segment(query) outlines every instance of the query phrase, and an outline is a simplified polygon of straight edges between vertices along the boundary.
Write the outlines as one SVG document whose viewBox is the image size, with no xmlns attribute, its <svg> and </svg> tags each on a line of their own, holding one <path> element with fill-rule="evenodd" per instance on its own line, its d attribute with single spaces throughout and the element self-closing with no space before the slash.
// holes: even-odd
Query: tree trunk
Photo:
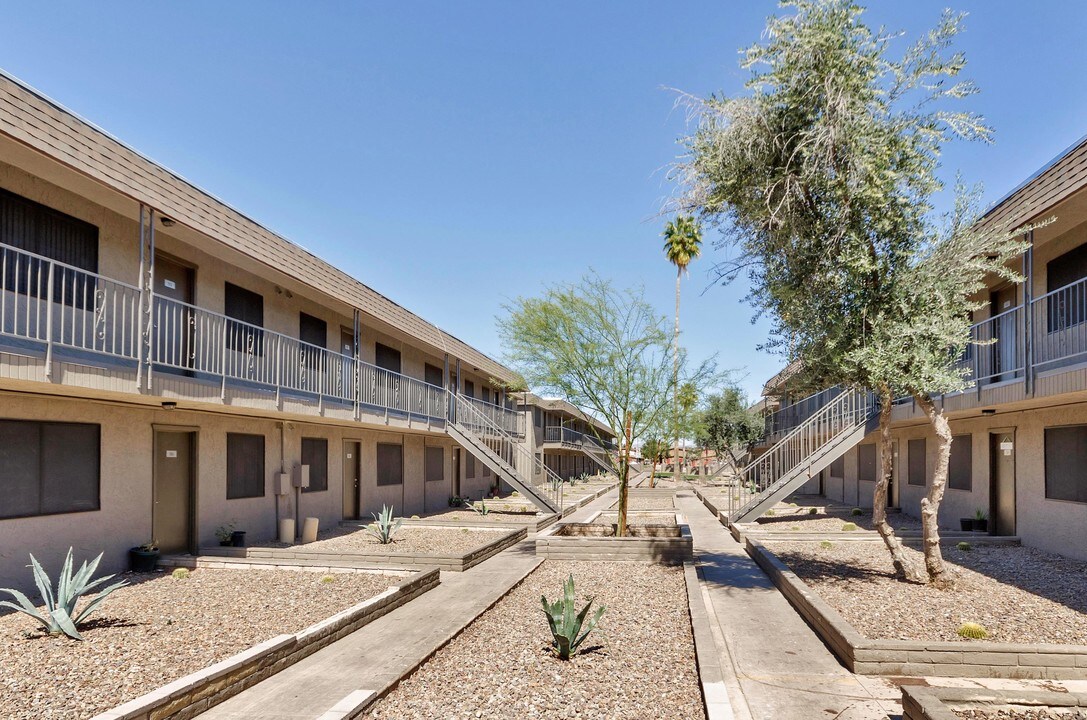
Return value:
<svg viewBox="0 0 1087 720">
<path fill-rule="evenodd" d="M 678 381 L 679 359 L 680 308 L 681 279 L 683 267 L 677 265 L 675 313 L 674 340 L 674 370 L 673 375 L 674 395 L 673 410 L 674 432 L 673 481 L 678 481 L 680 460 L 679 455 L 679 386 Z"/>
<path fill-rule="evenodd" d="M 942 588 L 949 588 L 955 583 L 944 563 L 939 542 L 938 521 L 938 511 L 945 491 L 948 475 L 952 436 L 948 421 L 942 410 L 938 410 L 929 395 L 925 393 L 915 393 L 914 398 L 927 416 L 937 436 L 937 458 L 931 485 L 926 496 L 921 502 L 921 514 L 925 567 L 932 585 Z"/>
<path fill-rule="evenodd" d="M 893 395 L 890 388 L 882 387 L 879 392 L 881 406 L 880 411 L 880 443 L 881 469 L 874 489 L 873 504 L 873 523 L 890 552 L 897 581 L 923 582 L 923 577 L 909 560 L 887 519 L 888 492 L 893 471 L 893 442 L 890 430 L 892 411 Z"/>
<path fill-rule="evenodd" d="M 632 420 L 631 413 L 627 411 L 625 420 L 624 437 L 624 445 L 621 449 L 620 460 L 620 472 L 619 495 L 617 519 L 616 537 L 623 537 L 626 533 L 628 497 L 628 483 L 631 448 L 631 424 Z"/>
</svg>

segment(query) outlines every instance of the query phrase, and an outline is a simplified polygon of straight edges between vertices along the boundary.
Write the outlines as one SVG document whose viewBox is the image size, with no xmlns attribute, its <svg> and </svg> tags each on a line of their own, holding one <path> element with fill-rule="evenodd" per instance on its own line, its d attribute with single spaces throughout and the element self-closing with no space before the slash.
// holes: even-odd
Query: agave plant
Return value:
<svg viewBox="0 0 1087 720">
<path fill-rule="evenodd" d="M 575 584 L 571 573 L 564 585 L 564 597 L 549 605 L 546 596 L 541 596 L 542 605 L 553 637 L 552 650 L 559 659 L 568 660 L 577 650 L 597 624 L 606 610 L 606 606 L 602 605 L 597 609 L 593 617 L 585 622 L 595 598 L 590 598 L 580 612 L 575 612 L 576 607 Z"/>
<path fill-rule="evenodd" d="M 82 596 L 115 576 L 110 575 L 90 581 L 102 558 L 102 552 L 89 565 L 85 560 L 73 577 L 72 547 L 68 552 L 58 579 L 57 589 L 54 595 L 48 575 L 31 553 L 30 558 L 36 585 L 45 603 L 45 608 L 41 611 L 22 593 L 13 589 L 0 588 L 0 592 L 11 594 L 18 604 L 7 601 L 0 601 L 0 607 L 8 607 L 28 615 L 43 625 L 49 634 L 58 634 L 62 632 L 73 639 L 82 640 L 77 628 L 113 591 L 129 583 L 123 579 L 98 591 L 96 596 L 84 605 L 77 614 L 75 609 Z"/>
<path fill-rule="evenodd" d="M 470 507 L 478 514 L 485 517 L 490 513 L 490 509 L 486 506 L 485 502 L 482 498 L 478 506 L 473 503 L 469 503 L 469 507 Z"/>
<path fill-rule="evenodd" d="M 394 533 L 402 526 L 402 519 L 394 519 L 393 514 L 394 508 L 384 505 L 380 515 L 372 514 L 374 518 L 375 522 L 368 524 L 365 529 L 382 544 L 391 544 Z"/>
</svg>

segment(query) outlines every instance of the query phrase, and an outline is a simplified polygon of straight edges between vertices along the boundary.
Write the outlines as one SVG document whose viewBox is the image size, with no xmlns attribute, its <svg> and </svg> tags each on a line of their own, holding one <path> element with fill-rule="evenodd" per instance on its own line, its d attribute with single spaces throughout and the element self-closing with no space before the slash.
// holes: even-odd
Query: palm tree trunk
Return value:
<svg viewBox="0 0 1087 720">
<path fill-rule="evenodd" d="M 679 481 L 679 465 L 680 461 L 679 454 L 679 387 L 678 383 L 679 355 L 680 309 L 681 278 L 683 267 L 677 264 L 675 315 L 674 338 L 674 371 L 673 375 L 674 393 L 673 412 L 674 434 L 673 481 Z"/>
</svg>

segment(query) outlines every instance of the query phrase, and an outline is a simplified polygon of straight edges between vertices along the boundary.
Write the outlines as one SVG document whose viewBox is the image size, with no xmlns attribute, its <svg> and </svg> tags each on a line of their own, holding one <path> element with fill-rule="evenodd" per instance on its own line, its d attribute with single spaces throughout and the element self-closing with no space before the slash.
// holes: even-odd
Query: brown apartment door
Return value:
<svg viewBox="0 0 1087 720">
<path fill-rule="evenodd" d="M 165 298 L 154 314 L 156 345 L 155 361 L 166 369 L 191 374 L 190 368 L 195 367 L 196 342 L 193 313 L 190 306 L 194 304 L 195 269 L 156 252 L 154 274 L 155 297 Z"/>
<path fill-rule="evenodd" d="M 360 506 L 360 443 L 356 441 L 344 441 L 343 468 L 343 519 L 358 519 Z"/>
<path fill-rule="evenodd" d="M 193 530 L 194 485 L 193 481 L 195 433 L 186 431 L 156 431 L 154 438 L 153 493 L 152 537 L 162 553 L 190 552 L 193 548 Z"/>
<path fill-rule="evenodd" d="M 341 332 L 339 353 L 349 357 L 354 357 L 355 353 L 354 333 L 351 329 L 343 326 L 341 326 Z"/>
<path fill-rule="evenodd" d="M 451 479 L 453 496 L 460 496 L 461 479 L 461 452 L 460 448 L 454 448 L 452 458 L 452 475 Z"/>
<path fill-rule="evenodd" d="M 990 433 L 990 489 L 989 530 L 990 534 L 1005 536 L 1015 535 L 1016 530 L 1015 471 L 1015 433 L 1010 431 Z"/>
<path fill-rule="evenodd" d="M 1016 286 L 1011 286 L 991 292 L 991 317 L 999 316 L 993 322 L 991 333 L 995 342 L 992 346 L 992 366 L 991 370 L 993 382 L 1011 379 L 1017 367 L 1016 359 L 1017 329 L 1017 313 L 1011 312 L 1017 306 Z M 979 374 L 983 376 L 986 374 L 983 369 Z"/>
</svg>

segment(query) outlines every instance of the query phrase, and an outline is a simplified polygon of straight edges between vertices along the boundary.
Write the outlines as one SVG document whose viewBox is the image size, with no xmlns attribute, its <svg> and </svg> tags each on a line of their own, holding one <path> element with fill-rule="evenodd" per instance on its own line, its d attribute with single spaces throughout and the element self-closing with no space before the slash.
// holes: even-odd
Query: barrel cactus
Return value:
<svg viewBox="0 0 1087 720">
<path fill-rule="evenodd" d="M 857 530 L 857 525 L 852 522 L 844 522 L 841 528 L 841 531 L 846 532 L 853 531 Z"/>
<path fill-rule="evenodd" d="M 986 629 L 980 624 L 972 622 L 965 622 L 957 629 L 957 634 L 964 638 L 978 640 L 986 639 L 989 635 Z"/>
<path fill-rule="evenodd" d="M 968 542 L 963 541 L 956 544 L 957 549 L 964 552 L 968 552 L 972 550 L 972 545 Z"/>
</svg>

